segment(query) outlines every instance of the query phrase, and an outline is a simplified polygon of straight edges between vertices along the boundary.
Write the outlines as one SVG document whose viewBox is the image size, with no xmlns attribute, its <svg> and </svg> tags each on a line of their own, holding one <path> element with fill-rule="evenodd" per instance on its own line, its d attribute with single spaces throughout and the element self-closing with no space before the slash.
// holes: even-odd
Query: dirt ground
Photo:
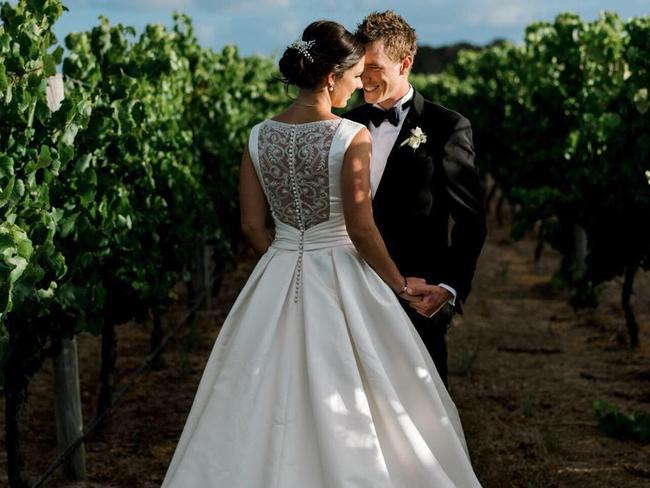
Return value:
<svg viewBox="0 0 650 488">
<path fill-rule="evenodd" d="M 606 284 L 598 309 L 575 314 L 567 304 L 566 294 L 548 285 L 560 257 L 548 248 L 539 263 L 533 263 L 534 237 L 512 243 L 504 229 L 491 222 L 488 241 L 482 255 L 464 316 L 456 316 L 448 337 L 450 374 L 450 392 L 458 406 L 475 469 L 484 488 L 551 488 L 650 487 L 650 446 L 616 440 L 598 432 L 591 402 L 602 398 L 627 411 L 650 411 L 650 272 L 638 275 L 633 303 L 641 329 L 641 347 L 633 352 L 617 340 L 623 326 L 623 312 L 619 302 L 621 281 Z M 103 433 L 86 444 L 88 481 L 78 483 L 63 482 L 56 474 L 45 487 L 158 487 L 162 479 L 189 409 L 205 363 L 229 307 L 245 281 L 254 262 L 249 255 L 227 277 L 212 312 L 200 314 L 195 327 L 185 326 L 164 352 L 165 368 L 147 372 L 115 408 Z M 52 385 L 52 366 L 50 362 L 32 381 L 25 430 L 25 450 L 29 476 L 37 478 L 57 455 Z M 127 324 L 118 328 L 117 382 L 120 386 L 148 352 L 150 326 Z M 83 333 L 79 338 L 82 398 L 85 422 L 92 418 L 98 389 L 100 340 Z M 184 297 L 166 320 L 168 327 L 184 309 Z M 0 486 L 6 485 L 6 458 L 0 458 Z M 4 420 L 3 402 L 0 411 Z"/>
</svg>

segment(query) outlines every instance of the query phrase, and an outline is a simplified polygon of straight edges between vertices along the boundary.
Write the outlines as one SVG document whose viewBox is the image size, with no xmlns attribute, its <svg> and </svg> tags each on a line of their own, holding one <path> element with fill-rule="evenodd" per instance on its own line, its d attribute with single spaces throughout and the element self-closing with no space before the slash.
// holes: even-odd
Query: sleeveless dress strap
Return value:
<svg viewBox="0 0 650 488">
<path fill-rule="evenodd" d="M 248 148 L 252 163 L 260 185 L 267 199 L 267 201 L 269 197 L 268 192 L 263 179 L 260 166 L 259 159 L 259 144 L 258 144 L 260 128 L 264 122 L 260 122 L 254 126 L 251 130 L 248 141 Z"/>
<path fill-rule="evenodd" d="M 248 141 L 248 148 L 252 161 L 259 178 L 259 161 L 258 142 L 258 138 L 260 127 L 262 123 L 257 123 L 251 130 Z"/>
<path fill-rule="evenodd" d="M 348 119 L 342 119 L 335 143 L 338 145 L 337 149 L 344 155 L 356 134 L 363 128 L 367 126 Z"/>
</svg>

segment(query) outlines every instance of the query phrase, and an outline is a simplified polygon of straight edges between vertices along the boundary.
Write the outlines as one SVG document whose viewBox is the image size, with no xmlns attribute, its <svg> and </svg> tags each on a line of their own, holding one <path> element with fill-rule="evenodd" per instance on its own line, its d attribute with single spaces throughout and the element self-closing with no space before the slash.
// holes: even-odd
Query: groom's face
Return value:
<svg viewBox="0 0 650 488">
<path fill-rule="evenodd" d="M 364 71 L 361 78 L 363 85 L 364 98 L 366 103 L 381 104 L 385 103 L 387 108 L 395 102 L 402 94 L 404 86 L 408 86 L 408 74 L 403 73 L 401 62 L 395 61 L 388 56 L 385 50 L 383 41 L 379 40 L 366 45 Z"/>
</svg>

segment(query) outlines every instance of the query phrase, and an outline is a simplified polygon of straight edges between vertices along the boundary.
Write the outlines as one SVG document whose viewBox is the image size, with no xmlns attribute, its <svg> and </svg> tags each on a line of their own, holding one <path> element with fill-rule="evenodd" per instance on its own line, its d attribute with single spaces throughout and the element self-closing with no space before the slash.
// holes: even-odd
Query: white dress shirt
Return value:
<svg viewBox="0 0 650 488">
<path fill-rule="evenodd" d="M 371 190 L 373 199 L 376 192 L 385 169 L 388 157 L 394 146 L 410 107 L 402 108 L 403 104 L 411 99 L 414 94 L 414 89 L 410 85 L 407 93 L 400 99 L 396 103 L 399 119 L 398 125 L 396 127 L 385 119 L 377 128 L 371 120 L 368 127 L 372 137 L 372 152 L 370 170 Z M 437 285 L 448 290 L 452 295 L 448 302 L 454 305 L 457 294 L 456 290 L 450 286 L 443 283 Z M 373 106 L 383 109 L 379 104 Z"/>
<path fill-rule="evenodd" d="M 370 173 L 372 196 L 374 197 L 385 168 L 388 157 L 395 143 L 410 107 L 402 108 L 403 104 L 412 98 L 415 90 L 410 86 L 408 92 L 400 99 L 396 103 L 399 119 L 398 125 L 396 127 L 385 119 L 377 128 L 371 120 L 368 127 L 372 137 L 372 152 L 370 169 Z M 383 108 L 376 103 L 374 106 L 383 110 Z"/>
</svg>

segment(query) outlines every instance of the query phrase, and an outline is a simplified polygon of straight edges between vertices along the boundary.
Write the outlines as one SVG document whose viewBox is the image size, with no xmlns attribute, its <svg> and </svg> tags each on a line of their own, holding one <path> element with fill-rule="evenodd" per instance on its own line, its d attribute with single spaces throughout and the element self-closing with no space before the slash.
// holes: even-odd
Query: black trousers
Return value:
<svg viewBox="0 0 650 488">
<path fill-rule="evenodd" d="M 445 386 L 448 387 L 448 382 L 447 347 L 446 340 L 447 332 L 451 324 L 453 313 L 453 306 L 447 303 L 431 318 L 425 317 L 409 306 L 407 301 L 400 300 L 402 306 L 409 316 L 425 345 L 434 362 L 437 370 Z"/>
</svg>

